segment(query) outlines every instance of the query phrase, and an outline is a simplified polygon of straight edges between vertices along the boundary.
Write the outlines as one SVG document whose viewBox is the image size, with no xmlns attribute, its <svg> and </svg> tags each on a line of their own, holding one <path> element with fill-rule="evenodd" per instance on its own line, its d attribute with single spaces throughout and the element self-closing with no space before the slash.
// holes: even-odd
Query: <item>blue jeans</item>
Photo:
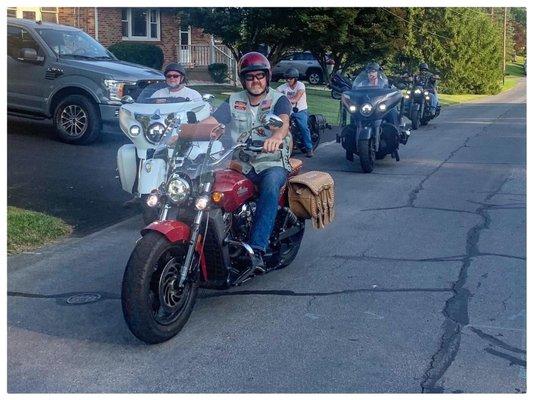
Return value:
<svg viewBox="0 0 533 400">
<path fill-rule="evenodd" d="M 256 210 L 252 226 L 249 245 L 255 250 L 265 251 L 268 245 L 269 238 L 272 232 L 277 213 L 280 193 L 281 189 L 287 180 L 288 171 L 282 167 L 271 167 L 258 174 L 253 169 L 246 175 L 252 182 L 258 186 L 259 192 L 259 197 L 256 204 Z"/>
<path fill-rule="evenodd" d="M 313 145 L 312 144 L 311 135 L 308 124 L 308 110 L 303 110 L 292 114 L 302 137 L 305 148 L 308 150 L 312 149 Z"/>
</svg>

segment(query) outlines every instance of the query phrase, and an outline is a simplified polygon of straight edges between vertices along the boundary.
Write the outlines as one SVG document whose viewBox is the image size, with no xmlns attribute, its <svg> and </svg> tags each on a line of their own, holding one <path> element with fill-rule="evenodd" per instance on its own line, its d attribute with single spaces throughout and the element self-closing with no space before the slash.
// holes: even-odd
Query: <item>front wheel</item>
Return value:
<svg viewBox="0 0 533 400">
<path fill-rule="evenodd" d="M 359 158 L 360 158 L 361 167 L 365 173 L 369 173 L 373 171 L 376 157 L 376 155 L 372 139 L 367 139 L 363 140 L 360 140 L 357 145 Z"/>
<path fill-rule="evenodd" d="M 187 250 L 187 245 L 180 243 L 172 243 L 159 232 L 147 232 L 138 242 L 128 261 L 122 283 L 122 309 L 125 320 L 131 332 L 139 339 L 150 344 L 160 343 L 169 340 L 181 330 L 189 318 L 195 303 L 198 292 L 199 271 L 197 257 L 193 258 L 193 266 L 182 289 L 178 285 Z"/>
<path fill-rule="evenodd" d="M 93 142 L 100 138 L 101 134 L 101 123 L 99 111 L 94 103 L 88 98 L 82 95 L 74 94 L 65 97 L 55 108 L 53 120 L 57 135 L 61 141 L 73 144 L 88 144 Z"/>
<path fill-rule="evenodd" d="M 410 118 L 412 122 L 412 128 L 413 130 L 417 130 L 419 128 L 420 124 L 420 110 L 413 106 L 412 109 L 411 116 Z"/>
</svg>

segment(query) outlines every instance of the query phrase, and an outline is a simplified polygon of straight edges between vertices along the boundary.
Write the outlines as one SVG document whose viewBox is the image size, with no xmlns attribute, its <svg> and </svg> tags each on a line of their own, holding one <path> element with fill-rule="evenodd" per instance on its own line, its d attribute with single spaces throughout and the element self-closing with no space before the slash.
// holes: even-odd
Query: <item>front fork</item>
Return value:
<svg viewBox="0 0 533 400">
<path fill-rule="evenodd" d="M 185 259 L 184 266 L 181 271 L 180 276 L 179 287 L 183 289 L 187 277 L 191 271 L 192 263 L 193 257 L 194 259 L 194 254 L 197 250 L 197 242 L 200 232 L 200 228 L 203 217 L 205 213 L 206 209 L 198 210 L 192 225 L 189 244 L 187 254 Z M 203 195 L 209 195 L 211 187 L 211 182 L 205 182 L 204 188 Z"/>
</svg>

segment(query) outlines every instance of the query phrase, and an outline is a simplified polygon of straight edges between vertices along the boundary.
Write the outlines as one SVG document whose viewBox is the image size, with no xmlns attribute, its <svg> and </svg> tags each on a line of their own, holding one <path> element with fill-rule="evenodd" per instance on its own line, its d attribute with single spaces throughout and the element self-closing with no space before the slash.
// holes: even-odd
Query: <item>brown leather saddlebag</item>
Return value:
<svg viewBox="0 0 533 400">
<path fill-rule="evenodd" d="M 289 206 L 296 216 L 307 219 L 312 219 L 314 227 L 318 229 L 324 228 L 328 224 L 334 219 L 334 182 L 332 178 L 328 173 L 317 171 L 312 171 L 289 178 L 288 189 Z"/>
</svg>

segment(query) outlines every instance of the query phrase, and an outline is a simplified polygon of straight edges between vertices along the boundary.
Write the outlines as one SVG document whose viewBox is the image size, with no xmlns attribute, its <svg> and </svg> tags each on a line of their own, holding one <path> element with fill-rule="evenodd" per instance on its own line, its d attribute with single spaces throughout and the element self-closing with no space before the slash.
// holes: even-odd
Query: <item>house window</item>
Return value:
<svg viewBox="0 0 533 400">
<path fill-rule="evenodd" d="M 127 8 L 122 10 L 122 36 L 124 40 L 160 40 L 160 15 L 159 10 L 155 9 L 137 8 Z"/>
<path fill-rule="evenodd" d="M 58 12 L 57 7 L 41 7 L 41 19 L 43 22 L 47 22 L 58 23 Z"/>
<path fill-rule="evenodd" d="M 16 18 L 17 16 L 17 12 L 16 8 L 10 7 L 7 10 L 7 16 L 10 17 Z"/>
</svg>

